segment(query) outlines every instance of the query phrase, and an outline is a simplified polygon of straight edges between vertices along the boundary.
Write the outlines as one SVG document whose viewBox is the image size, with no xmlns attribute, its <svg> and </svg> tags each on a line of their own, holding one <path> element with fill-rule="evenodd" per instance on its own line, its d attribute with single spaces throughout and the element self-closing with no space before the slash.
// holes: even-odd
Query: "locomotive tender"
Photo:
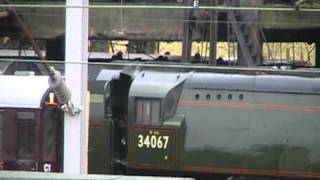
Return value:
<svg viewBox="0 0 320 180">
<path fill-rule="evenodd" d="M 167 72 L 151 70 L 140 71 L 127 68 L 122 71 L 116 71 L 112 73 L 101 72 L 98 78 L 106 80 L 105 91 L 105 117 L 111 122 L 113 129 L 109 135 L 112 142 L 113 149 L 110 153 L 114 168 L 124 166 L 128 169 L 151 171 L 168 172 L 238 175 L 243 176 L 260 176 L 294 178 L 320 178 L 320 124 L 319 120 L 320 110 L 320 80 L 318 72 L 310 73 L 298 73 L 263 70 L 259 69 L 239 70 L 212 72 Z"/>
</svg>

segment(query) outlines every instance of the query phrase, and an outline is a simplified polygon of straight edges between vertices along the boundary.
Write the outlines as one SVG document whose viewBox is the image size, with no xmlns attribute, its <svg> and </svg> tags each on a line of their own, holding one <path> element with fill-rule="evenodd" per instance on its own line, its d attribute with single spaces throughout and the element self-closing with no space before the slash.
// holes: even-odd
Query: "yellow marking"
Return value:
<svg viewBox="0 0 320 180">
<path fill-rule="evenodd" d="M 54 104 L 54 95 L 51 91 L 51 93 L 49 93 L 49 104 Z"/>
<path fill-rule="evenodd" d="M 168 160 L 168 156 L 166 154 L 164 157 L 165 160 Z"/>
</svg>

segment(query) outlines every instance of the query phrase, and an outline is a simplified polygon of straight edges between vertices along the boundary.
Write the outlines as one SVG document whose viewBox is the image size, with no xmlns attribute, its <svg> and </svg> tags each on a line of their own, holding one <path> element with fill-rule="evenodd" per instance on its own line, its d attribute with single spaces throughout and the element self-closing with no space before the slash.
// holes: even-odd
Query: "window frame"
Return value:
<svg viewBox="0 0 320 180">
<path fill-rule="evenodd" d="M 61 129 L 61 123 L 60 121 L 61 117 L 61 113 L 57 107 L 45 107 L 41 112 L 41 120 L 40 118 L 41 124 L 40 141 L 42 151 L 40 156 L 41 156 L 43 161 L 48 162 L 52 162 L 56 161 L 59 157 L 60 142 L 61 138 L 59 134 Z M 54 139 L 54 142 L 51 142 L 53 146 L 50 152 L 46 151 L 46 147 L 51 144 L 48 141 L 48 132 L 52 132 L 49 137 Z M 56 115 L 54 117 L 50 116 L 52 113 Z M 47 121 L 51 121 L 50 123 Z M 45 144 L 48 143 L 50 144 Z"/>
<path fill-rule="evenodd" d="M 135 119 L 135 123 L 143 125 L 161 125 L 162 123 L 162 119 L 161 121 L 162 115 L 162 99 L 160 98 L 150 98 L 138 97 L 137 99 L 136 97 L 134 101 L 135 107 L 134 115 Z M 147 120 L 143 111 L 145 108 L 147 102 L 150 103 L 150 112 L 148 116 L 148 118 Z M 154 114 L 158 114 L 158 118 L 153 118 L 157 115 Z M 158 112 L 155 111 L 157 107 L 158 107 Z M 143 110 L 139 113 L 139 109 Z M 141 102 L 141 106 L 140 104 Z"/>
<path fill-rule="evenodd" d="M 36 143 L 38 134 L 37 136 L 38 131 L 37 130 L 38 112 L 35 110 L 16 110 L 16 129 L 17 133 L 16 137 L 17 149 L 17 158 L 20 159 L 35 159 L 37 156 L 36 146 L 37 142 Z M 31 150 L 30 154 L 25 154 L 19 151 L 21 150 L 21 145 L 25 145 L 25 144 L 21 144 L 20 138 L 21 128 L 19 131 L 19 125 L 26 125 L 26 124 L 31 127 L 32 127 L 32 130 L 28 129 L 28 131 L 30 131 L 32 133 L 30 138 L 26 144 L 28 144 L 30 147 L 29 147 Z M 19 114 L 22 113 L 30 113 L 32 112 L 33 113 L 33 117 L 22 117 L 24 118 L 19 117 Z"/>
<path fill-rule="evenodd" d="M 170 90 L 165 98 L 164 97 L 163 104 L 163 116 L 164 120 L 168 119 L 174 116 L 178 108 L 178 106 L 180 99 L 183 88 L 183 83 L 182 83 Z M 167 103 L 171 101 L 171 100 L 173 101 L 171 105 L 170 111 L 167 111 Z M 169 96 L 174 96 L 174 100 L 172 97 Z M 170 99 L 171 98 L 173 99 Z"/>
</svg>

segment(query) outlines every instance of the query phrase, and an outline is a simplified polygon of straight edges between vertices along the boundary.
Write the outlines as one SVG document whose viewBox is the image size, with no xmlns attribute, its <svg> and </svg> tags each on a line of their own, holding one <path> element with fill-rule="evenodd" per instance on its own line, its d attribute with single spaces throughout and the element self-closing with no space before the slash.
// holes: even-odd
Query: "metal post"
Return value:
<svg viewBox="0 0 320 180">
<path fill-rule="evenodd" d="M 282 59 L 283 61 L 282 56 L 282 42 L 280 42 L 280 60 L 282 64 Z"/>
<path fill-rule="evenodd" d="M 227 40 L 228 54 L 228 64 L 231 60 L 231 55 L 230 40 L 231 31 L 230 27 L 231 29 L 230 25 L 230 21 L 228 18 L 227 27 Z M 239 46 L 239 43 L 238 44 Z"/>
<path fill-rule="evenodd" d="M 190 25 L 193 22 L 190 22 L 193 12 L 189 9 L 185 9 L 184 12 L 183 33 L 183 37 L 182 52 L 182 60 L 183 62 L 190 61 L 191 50 L 192 40 L 192 31 Z M 183 0 L 186 2 L 184 2 L 186 6 L 190 6 L 193 4 L 193 0 Z"/>
<path fill-rule="evenodd" d="M 19 38 L 18 41 L 18 49 L 19 47 L 18 52 L 18 56 L 20 60 L 21 57 L 22 45 L 21 38 Z"/>
<path fill-rule="evenodd" d="M 315 58 L 316 56 L 315 61 L 315 65 L 316 67 L 320 67 L 320 42 L 316 42 L 315 45 L 316 46 L 315 51 Z"/>
<path fill-rule="evenodd" d="M 218 29 L 218 12 L 216 10 L 212 11 L 211 9 L 210 14 L 210 37 L 209 35 L 210 41 L 210 49 L 209 58 L 210 64 L 216 65 L 217 45 L 217 41 L 218 43 L 217 37 L 218 37 L 217 33 Z M 215 0 L 211 0 L 211 5 L 215 6 L 217 5 L 217 1 Z"/>
<path fill-rule="evenodd" d="M 84 107 L 86 106 L 87 81 L 88 34 L 88 8 L 67 8 L 66 11 L 66 53 L 65 57 L 66 65 L 65 71 L 66 83 L 71 92 L 72 96 L 71 98 L 74 104 Z M 71 174 L 87 174 L 87 169 L 88 129 L 88 122 L 86 116 L 86 111 L 83 111 L 78 114 L 71 116 L 66 113 L 64 123 L 64 173 Z M 66 0 L 66 6 L 88 6 L 88 0 Z"/>
<path fill-rule="evenodd" d="M 295 43 L 294 42 L 292 43 L 293 47 L 293 64 L 295 64 Z"/>
</svg>

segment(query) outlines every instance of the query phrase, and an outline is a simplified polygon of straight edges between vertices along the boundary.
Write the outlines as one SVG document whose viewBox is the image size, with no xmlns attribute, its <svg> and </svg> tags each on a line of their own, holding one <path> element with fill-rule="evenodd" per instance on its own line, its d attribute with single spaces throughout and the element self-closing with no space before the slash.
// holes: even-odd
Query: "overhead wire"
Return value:
<svg viewBox="0 0 320 180">
<path fill-rule="evenodd" d="M 53 60 L 42 60 L 18 59 L 20 60 L 9 58 L 0 58 L 0 62 L 8 62 L 8 63 L 13 61 L 18 62 L 26 62 L 30 63 L 31 62 L 38 63 L 59 64 L 67 64 L 65 63 L 79 65 L 79 64 L 84 65 L 100 65 L 106 67 L 110 66 L 113 67 L 120 66 L 118 67 L 129 66 L 151 67 L 176 68 L 184 68 L 197 69 L 202 70 L 200 69 L 216 70 L 218 69 L 225 70 L 225 67 L 221 66 L 215 66 L 197 65 L 193 65 L 191 66 L 187 64 L 179 63 L 173 64 L 175 63 L 169 64 L 148 63 L 138 62 L 129 62 L 125 61 L 111 62 L 106 63 L 104 62 L 84 62 L 80 61 L 76 62 L 68 62 Z M 309 72 L 309 74 L 301 74 L 304 75 L 312 75 L 312 73 L 320 74 L 319 70 L 307 69 L 309 70 L 303 69 L 296 69 L 295 71 L 287 70 L 283 70 L 282 72 L 294 73 L 298 73 Z M 254 68 L 241 67 L 233 66 L 232 69 L 237 70 L 242 70 L 255 72 L 256 70 L 261 68 L 253 67 Z M 278 70 L 272 69 L 262 69 L 268 71 L 273 71 L 278 72 Z"/>
<path fill-rule="evenodd" d="M 196 8 L 192 6 L 172 5 L 128 5 L 124 4 L 120 5 L 86 5 L 86 6 L 58 4 L 0 4 L 0 7 L 5 8 L 10 8 L 8 7 L 15 8 L 78 8 L 99 9 L 183 9 L 181 10 L 188 9 L 192 9 L 213 10 L 223 10 L 227 11 L 240 10 L 267 11 L 298 11 L 293 7 L 241 7 L 219 6 L 202 6 L 200 5 L 196 7 Z M 299 12 L 320 12 L 320 8 L 301 8 L 300 7 Z"/>
</svg>

